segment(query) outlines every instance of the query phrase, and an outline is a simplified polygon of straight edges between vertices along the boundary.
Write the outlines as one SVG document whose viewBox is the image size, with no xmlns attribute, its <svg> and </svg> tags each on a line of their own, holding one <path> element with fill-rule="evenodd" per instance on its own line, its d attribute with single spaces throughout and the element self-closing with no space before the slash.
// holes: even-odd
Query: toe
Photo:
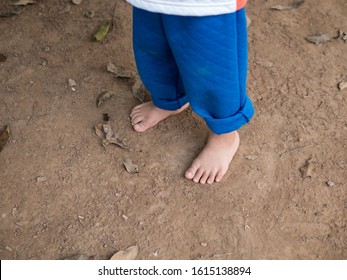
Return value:
<svg viewBox="0 0 347 280">
<path fill-rule="evenodd" d="M 204 170 L 200 168 L 199 168 L 195 174 L 194 178 L 193 179 L 194 182 L 197 183 L 199 182 L 204 172 Z"/>
<path fill-rule="evenodd" d="M 133 127 L 136 132 L 144 132 L 146 129 L 145 124 L 144 126 L 143 122 L 141 122 L 136 124 L 133 126 Z"/>
<path fill-rule="evenodd" d="M 143 120 L 142 116 L 135 116 L 131 119 L 132 125 L 135 125 L 139 123 Z"/>
<path fill-rule="evenodd" d="M 198 169 L 198 166 L 196 164 L 192 164 L 192 166 L 186 171 L 185 176 L 186 178 L 191 180 L 192 179 L 193 179 Z"/>
<path fill-rule="evenodd" d="M 200 179 L 200 183 L 203 184 L 205 184 L 207 180 L 209 177 L 210 173 L 206 171 L 205 171 Z"/>
<path fill-rule="evenodd" d="M 143 113 L 142 115 L 140 111 L 136 111 L 138 112 L 135 112 L 131 114 L 131 118 L 135 118 L 135 117 L 143 115 Z"/>
<path fill-rule="evenodd" d="M 217 182 L 220 182 L 224 176 L 226 172 L 227 171 L 221 170 L 219 170 L 215 178 L 216 183 Z"/>
<path fill-rule="evenodd" d="M 139 105 L 133 108 L 130 114 L 131 117 L 135 115 L 135 114 L 140 112 L 141 110 L 141 105 L 144 105 L 142 104 Z"/>
<path fill-rule="evenodd" d="M 217 173 L 216 171 L 212 171 L 209 176 L 207 180 L 208 185 L 209 184 L 212 184 L 215 180 Z"/>
<path fill-rule="evenodd" d="M 133 117 L 138 111 L 136 107 L 134 108 L 133 109 L 130 114 L 130 117 Z"/>
</svg>

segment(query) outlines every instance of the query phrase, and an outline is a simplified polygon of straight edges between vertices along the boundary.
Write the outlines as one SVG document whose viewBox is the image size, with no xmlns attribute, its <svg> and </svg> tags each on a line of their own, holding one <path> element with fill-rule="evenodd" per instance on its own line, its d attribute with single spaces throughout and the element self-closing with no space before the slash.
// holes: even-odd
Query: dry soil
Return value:
<svg viewBox="0 0 347 280">
<path fill-rule="evenodd" d="M 4 55 L 0 67 L 0 128 L 9 125 L 12 135 L 0 155 L 0 259 L 63 259 L 75 256 L 83 258 L 107 259 L 115 252 L 136 244 L 140 247 L 138 259 L 347 259 L 346 249 L 347 111 L 346 106 L 347 90 L 338 90 L 338 83 L 347 78 L 347 44 L 341 37 L 319 45 L 308 43 L 304 37 L 321 32 L 335 38 L 339 30 L 347 32 L 347 0 L 308 0 L 296 10 L 272 11 L 271 6 L 291 2 L 284 0 L 266 0 L 248 1 L 247 12 L 252 21 L 249 27 L 249 63 L 248 92 L 254 103 L 256 112 L 251 122 L 240 130 L 241 145 L 226 178 L 219 184 L 201 186 L 186 180 L 182 174 L 204 145 L 207 129 L 204 123 L 189 110 L 164 121 L 144 134 L 134 133 L 129 120 L 130 110 L 140 102 L 131 95 L 131 80 L 117 78 L 105 69 L 109 61 L 127 70 L 136 71 L 131 44 L 131 7 L 123 1 L 83 0 L 80 5 L 73 5 L 70 0 L 37 1 L 18 15 L 0 18 L 0 53 Z M 102 122 L 104 113 L 110 114 L 111 122 L 120 138 L 125 140 L 131 149 L 125 150 L 113 145 L 104 148 L 93 127 Z M 93 35 L 106 20 L 114 22 L 104 43 L 95 42 Z M 107 89 L 117 93 L 101 107 L 96 107 L 96 97 Z M 139 173 L 129 174 L 122 164 L 127 157 L 139 166 Z M 310 177 L 304 178 L 301 170 L 310 160 L 315 168 Z M 14 0 L 3 0 L 0 4 L 0 14 L 9 9 Z M 77 83 L 73 91 L 67 80 L 72 79 Z"/>
</svg>

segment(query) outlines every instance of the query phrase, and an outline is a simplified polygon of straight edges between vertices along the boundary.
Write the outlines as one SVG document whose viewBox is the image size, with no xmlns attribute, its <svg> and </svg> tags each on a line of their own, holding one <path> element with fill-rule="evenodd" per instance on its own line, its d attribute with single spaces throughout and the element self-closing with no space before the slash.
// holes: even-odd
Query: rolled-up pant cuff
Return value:
<svg viewBox="0 0 347 280">
<path fill-rule="evenodd" d="M 252 117 L 254 113 L 254 109 L 250 99 L 246 98 L 246 102 L 242 108 L 234 115 L 227 118 L 220 119 L 203 117 L 207 125 L 211 131 L 218 135 L 229 133 L 236 130 L 240 128 L 244 125 L 249 122 Z"/>
</svg>

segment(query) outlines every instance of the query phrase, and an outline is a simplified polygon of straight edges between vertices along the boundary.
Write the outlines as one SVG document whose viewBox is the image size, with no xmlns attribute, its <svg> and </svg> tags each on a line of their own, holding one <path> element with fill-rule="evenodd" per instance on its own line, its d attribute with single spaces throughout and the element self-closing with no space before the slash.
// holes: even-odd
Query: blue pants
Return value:
<svg viewBox="0 0 347 280">
<path fill-rule="evenodd" d="M 224 134 L 238 129 L 250 120 L 254 112 L 252 104 L 246 93 L 246 86 L 248 59 L 247 36 L 247 29 L 246 18 L 244 8 L 234 13 L 215 16 L 195 17 L 166 15 L 146 11 L 133 7 L 133 45 L 136 63 L 140 77 L 146 87 L 151 94 L 154 105 L 164 110 L 175 110 L 180 108 L 189 101 L 193 111 L 203 118 L 210 129 L 217 134 Z"/>
</svg>

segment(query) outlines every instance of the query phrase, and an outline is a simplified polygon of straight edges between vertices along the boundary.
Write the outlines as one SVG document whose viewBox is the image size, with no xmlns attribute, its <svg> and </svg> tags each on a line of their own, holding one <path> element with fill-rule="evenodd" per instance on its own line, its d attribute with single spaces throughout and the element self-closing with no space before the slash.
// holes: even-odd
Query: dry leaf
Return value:
<svg viewBox="0 0 347 280">
<path fill-rule="evenodd" d="M 106 23 L 100 27 L 96 34 L 94 36 L 96 40 L 97 41 L 99 42 L 104 40 L 106 37 L 108 32 L 111 25 L 111 22 L 108 22 Z"/>
<path fill-rule="evenodd" d="M 251 20 L 247 15 L 246 17 L 247 27 L 249 27 L 252 21 Z"/>
<path fill-rule="evenodd" d="M 343 89 L 347 88 L 347 80 L 343 80 L 345 81 L 341 81 L 338 85 L 338 88 L 341 90 L 345 90 Z"/>
<path fill-rule="evenodd" d="M 112 256 L 110 260 L 135 260 L 139 252 L 139 248 L 136 244 L 135 246 L 132 246 L 123 251 L 120 251 L 116 253 Z"/>
<path fill-rule="evenodd" d="M 122 148 L 125 149 L 129 149 L 129 148 L 124 140 L 117 138 L 113 138 L 107 141 L 109 142 L 109 143 L 117 145 Z"/>
<path fill-rule="evenodd" d="M 105 135 L 103 131 L 103 125 L 101 124 L 97 124 L 99 125 L 95 125 L 95 132 L 98 137 L 102 139 L 106 138 L 105 137 Z"/>
<path fill-rule="evenodd" d="M 37 3 L 35 1 L 31 0 L 21 0 L 17 1 L 16 3 L 14 3 L 10 5 L 19 6 L 24 6 L 30 4 L 32 4 Z"/>
<path fill-rule="evenodd" d="M 346 42 L 347 42 L 347 32 L 341 31 L 343 30 L 340 30 L 338 31 L 338 35 L 337 40 L 339 38 Z"/>
<path fill-rule="evenodd" d="M 8 58 L 4 55 L 0 53 L 0 62 L 5 62 L 7 59 Z"/>
<path fill-rule="evenodd" d="M 128 173 L 132 174 L 135 173 L 139 173 L 139 171 L 138 166 L 132 163 L 131 159 L 127 158 L 123 163 Z"/>
<path fill-rule="evenodd" d="M 129 148 L 125 142 L 125 141 L 117 137 L 116 133 L 114 131 L 111 126 L 109 120 L 107 123 L 102 125 L 102 128 L 105 134 L 106 139 L 103 140 L 103 145 L 106 146 L 110 144 L 114 144 L 124 149 L 129 149 Z"/>
<path fill-rule="evenodd" d="M 304 0 L 297 0 L 299 1 L 295 1 L 289 4 L 283 5 L 276 5 L 270 8 L 270 9 L 275 10 L 280 10 L 280 11 L 284 10 L 288 10 L 295 9 L 299 7 L 303 4 L 304 4 Z"/>
<path fill-rule="evenodd" d="M 132 87 L 132 92 L 133 96 L 139 100 L 143 103 L 145 99 L 145 91 L 143 87 L 143 85 L 140 79 L 138 78 L 136 78 L 134 83 Z"/>
<path fill-rule="evenodd" d="M 108 120 L 109 122 L 110 118 L 108 114 L 106 113 L 104 113 L 103 116 L 103 120 L 107 122 Z"/>
<path fill-rule="evenodd" d="M 9 126 L 5 126 L 1 131 L 0 129 L 0 152 L 2 151 L 4 147 L 7 143 L 9 139 L 11 132 L 10 134 L 10 130 Z"/>
<path fill-rule="evenodd" d="M 110 122 L 107 122 L 107 123 L 103 125 L 103 131 L 105 132 L 106 136 L 106 140 L 109 140 L 107 141 L 111 140 L 111 139 L 116 137 L 115 133 L 111 127 Z"/>
<path fill-rule="evenodd" d="M 317 33 L 317 34 L 310 36 L 309 36 L 305 38 L 306 40 L 307 41 L 314 44 L 318 45 L 324 43 L 328 42 L 332 39 L 327 35 L 322 33 Z"/>
<path fill-rule="evenodd" d="M 125 141 L 117 137 L 116 133 L 114 131 L 111 126 L 109 121 L 108 120 L 106 124 L 99 124 L 94 127 L 96 135 L 100 138 L 103 139 L 103 145 L 106 146 L 110 144 L 114 144 L 124 149 L 129 149 L 129 148 L 125 142 Z"/>
<path fill-rule="evenodd" d="M 312 177 L 313 172 L 315 168 L 315 161 L 313 159 L 309 159 L 308 161 L 307 159 L 306 165 L 301 168 L 300 170 L 304 179 Z"/>
<path fill-rule="evenodd" d="M 116 66 L 111 62 L 109 62 L 107 66 L 107 70 L 110 72 L 115 74 L 117 76 L 115 77 L 126 78 L 131 78 L 132 76 L 132 74 L 130 70 L 127 70 L 121 67 Z"/>
<path fill-rule="evenodd" d="M 25 7 L 21 6 L 13 6 L 15 7 L 11 7 L 10 9 L 0 13 L 0 17 L 10 17 L 12 16 L 21 14 L 25 9 Z"/>
<path fill-rule="evenodd" d="M 315 168 L 315 167 L 314 163 L 309 163 L 306 168 L 305 176 L 306 178 L 308 177 L 312 177 L 312 174 Z"/>
<path fill-rule="evenodd" d="M 103 104 L 110 99 L 111 99 L 112 96 L 116 94 L 116 92 L 114 91 L 104 91 L 98 96 L 97 101 L 97 107 L 99 107 Z"/>
</svg>

